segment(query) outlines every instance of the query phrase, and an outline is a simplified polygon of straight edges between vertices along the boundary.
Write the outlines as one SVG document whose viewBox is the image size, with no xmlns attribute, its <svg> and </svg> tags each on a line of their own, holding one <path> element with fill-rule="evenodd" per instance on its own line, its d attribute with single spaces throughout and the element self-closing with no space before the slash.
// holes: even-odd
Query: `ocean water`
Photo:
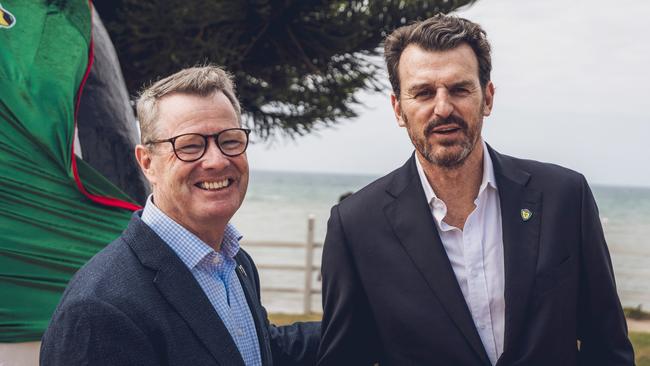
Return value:
<svg viewBox="0 0 650 366">
<path fill-rule="evenodd" d="M 343 193 L 356 191 L 374 180 L 378 176 L 258 171 L 252 171 L 246 200 L 232 221 L 244 236 L 243 247 L 251 253 L 258 266 L 283 264 L 305 265 L 305 250 L 296 248 L 260 247 L 246 244 L 249 242 L 305 242 L 307 234 L 307 219 L 312 214 L 315 220 L 315 241 L 322 243 L 325 237 L 327 221 L 331 207 L 337 203 Z M 614 267 L 619 295 L 624 306 L 641 306 L 645 309 L 650 309 L 650 188 L 617 187 L 593 185 L 592 189 L 598 205 Z M 270 312 L 298 313 L 303 309 L 303 297 L 302 293 L 281 293 L 269 291 L 263 288 L 303 288 L 305 280 L 303 271 L 260 269 L 263 302 Z M 314 294 L 312 298 L 312 309 L 318 312 L 322 310 L 320 294 Z M 321 284 L 315 271 L 312 277 L 312 287 L 320 289 Z M 319 266 L 321 251 L 316 249 L 314 263 Z"/>
<path fill-rule="evenodd" d="M 636 306 L 641 305 L 645 310 L 650 310 L 650 188 L 641 188 L 602 186 L 594 185 L 592 189 L 597 202 L 615 273 L 618 292 L 624 306 Z"/>
</svg>

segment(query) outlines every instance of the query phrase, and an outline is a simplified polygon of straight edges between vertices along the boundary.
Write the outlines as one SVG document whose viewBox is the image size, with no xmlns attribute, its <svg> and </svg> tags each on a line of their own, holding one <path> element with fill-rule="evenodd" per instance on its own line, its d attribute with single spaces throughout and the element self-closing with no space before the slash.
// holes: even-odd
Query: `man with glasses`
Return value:
<svg viewBox="0 0 650 366">
<path fill-rule="evenodd" d="M 218 67 L 206 66 L 186 69 L 155 83 L 141 94 L 137 104 L 142 144 L 136 147 L 136 157 L 153 190 L 143 210 L 135 213 L 126 231 L 92 259 L 71 280 L 44 336 L 41 351 L 41 363 L 45 365 L 209 365 L 283 365 L 314 364 L 320 332 L 319 323 L 303 323 L 285 327 L 270 326 L 261 303 L 258 273 L 252 260 L 238 244 L 241 236 L 229 221 L 243 202 L 248 182 L 248 164 L 245 152 L 248 145 L 250 130 L 241 128 L 241 110 L 229 75 Z"/>
</svg>

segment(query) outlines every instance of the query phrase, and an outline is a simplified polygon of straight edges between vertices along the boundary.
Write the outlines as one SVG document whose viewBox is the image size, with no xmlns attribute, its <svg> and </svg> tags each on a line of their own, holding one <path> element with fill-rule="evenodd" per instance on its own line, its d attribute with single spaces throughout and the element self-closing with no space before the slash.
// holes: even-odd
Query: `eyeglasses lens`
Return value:
<svg viewBox="0 0 650 366">
<path fill-rule="evenodd" d="M 235 156 L 241 154 L 246 150 L 248 137 L 244 130 L 236 129 L 226 130 L 219 134 L 217 142 L 222 152 L 226 155 L 231 156 Z"/>
<path fill-rule="evenodd" d="M 202 135 L 194 134 L 188 134 L 177 137 L 174 143 L 176 153 L 178 157 L 182 160 L 191 160 L 200 158 L 204 151 L 205 147 L 205 140 Z"/>
</svg>

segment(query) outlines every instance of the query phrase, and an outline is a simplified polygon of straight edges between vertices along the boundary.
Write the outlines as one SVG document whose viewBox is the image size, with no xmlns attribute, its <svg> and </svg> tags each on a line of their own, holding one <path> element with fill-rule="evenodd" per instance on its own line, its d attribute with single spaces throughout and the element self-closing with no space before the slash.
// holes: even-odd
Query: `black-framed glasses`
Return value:
<svg viewBox="0 0 650 366">
<path fill-rule="evenodd" d="M 175 154 L 178 159 L 185 162 L 193 162 L 202 158 L 206 152 L 208 147 L 208 139 L 212 137 L 222 154 L 229 157 L 234 157 L 242 154 L 246 151 L 249 140 L 250 129 L 240 128 L 232 128 L 223 130 L 216 134 L 206 135 L 195 133 L 182 134 L 168 139 L 150 141 L 146 144 L 155 144 L 168 142 L 171 143 Z"/>
</svg>

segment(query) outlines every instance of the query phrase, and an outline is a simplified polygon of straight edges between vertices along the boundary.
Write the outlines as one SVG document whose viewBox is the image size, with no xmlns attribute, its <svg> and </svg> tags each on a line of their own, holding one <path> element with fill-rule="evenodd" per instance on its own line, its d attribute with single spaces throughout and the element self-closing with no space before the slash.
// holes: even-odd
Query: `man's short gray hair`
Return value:
<svg viewBox="0 0 650 366">
<path fill-rule="evenodd" d="M 162 97 L 175 93 L 181 93 L 206 97 L 220 91 L 228 98 L 235 110 L 239 125 L 241 125 L 241 110 L 239 102 L 236 96 L 232 76 L 221 67 L 210 65 L 187 68 L 179 71 L 154 83 L 142 91 L 138 98 L 136 107 L 140 125 L 141 143 L 145 144 L 156 139 L 155 132 L 155 122 L 158 117 L 158 102 Z"/>
</svg>

